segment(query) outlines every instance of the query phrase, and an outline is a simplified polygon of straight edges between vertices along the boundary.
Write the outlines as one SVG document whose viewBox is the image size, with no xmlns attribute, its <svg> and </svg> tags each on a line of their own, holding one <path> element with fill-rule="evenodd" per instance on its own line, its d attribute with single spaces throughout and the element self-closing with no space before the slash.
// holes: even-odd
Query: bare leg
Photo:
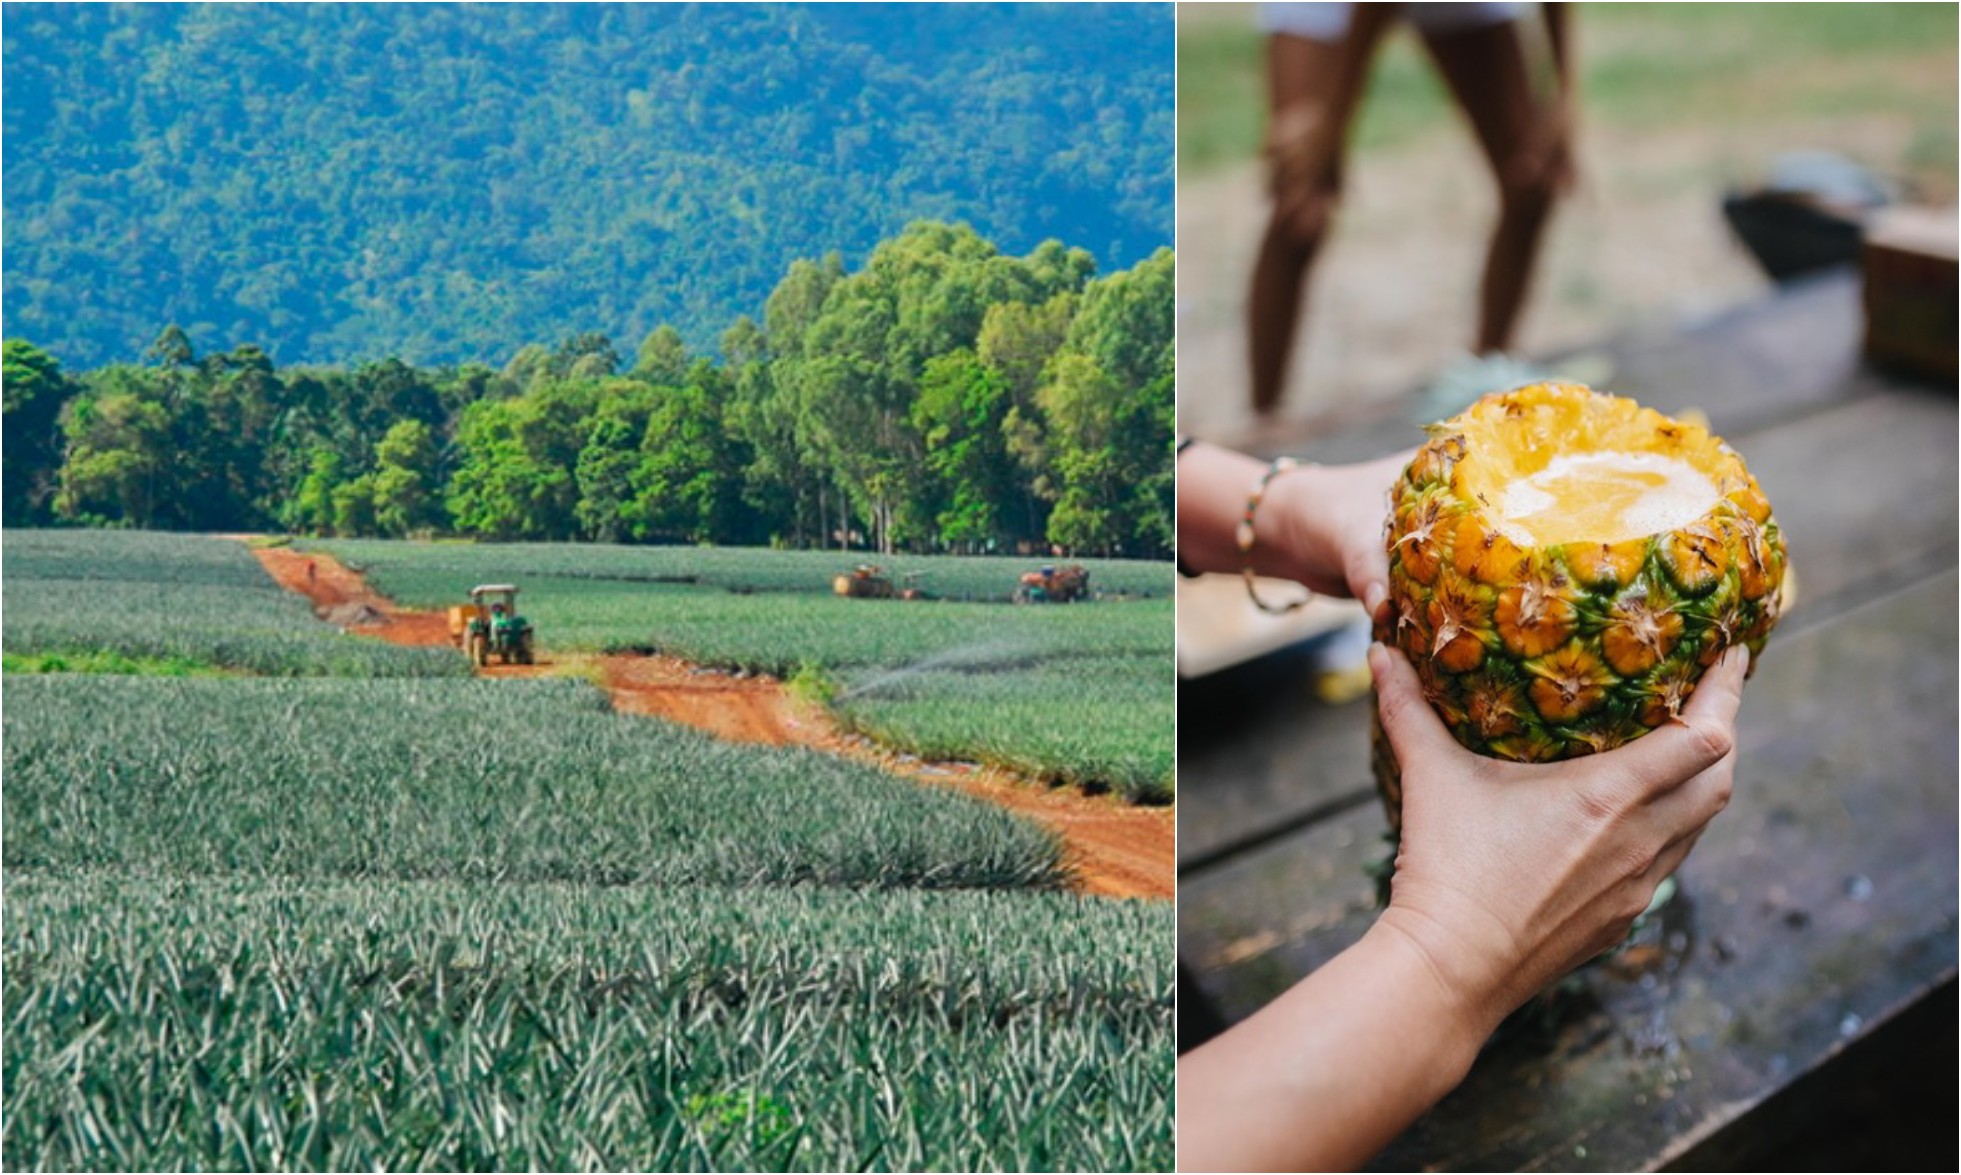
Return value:
<svg viewBox="0 0 1961 1175">
<path fill-rule="evenodd" d="M 1268 39 L 1269 100 L 1272 117 L 1268 140 L 1273 206 L 1254 266 L 1249 302 L 1249 337 L 1253 408 L 1264 416 L 1278 406 L 1299 322 L 1306 276 L 1329 228 L 1339 192 L 1342 154 L 1373 51 L 1393 17 L 1395 5 L 1356 4 L 1346 39 L 1337 45 L 1279 33 Z"/>
<path fill-rule="evenodd" d="M 1559 183 L 1559 176 L 1550 168 L 1538 165 L 1552 112 L 1533 96 L 1516 21 L 1456 32 L 1425 41 L 1443 77 L 1470 122 L 1497 180 L 1502 210 L 1488 252 L 1482 281 L 1478 349 L 1482 353 L 1510 347 Z"/>
</svg>

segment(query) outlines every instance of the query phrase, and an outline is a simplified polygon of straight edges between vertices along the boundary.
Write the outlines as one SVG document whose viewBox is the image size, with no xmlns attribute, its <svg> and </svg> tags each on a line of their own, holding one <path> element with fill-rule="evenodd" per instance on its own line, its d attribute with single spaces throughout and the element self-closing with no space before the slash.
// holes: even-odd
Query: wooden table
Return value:
<svg viewBox="0 0 1961 1175">
<path fill-rule="evenodd" d="M 1833 1077 L 1943 1008 L 1951 1026 L 1957 956 L 1957 389 L 1916 385 L 1860 366 L 1857 278 L 1836 273 L 1685 330 L 1632 337 L 1614 345 L 1611 388 L 1669 413 L 1698 406 L 1750 463 L 1783 526 L 1800 590 L 1744 695 L 1734 798 L 1679 874 L 1680 893 L 1630 961 L 1585 972 L 1584 991 L 1554 1028 L 1511 1033 L 1489 1046 L 1467 1081 L 1376 1160 L 1383 1169 L 1652 1169 L 1729 1163 L 1831 1093 Z M 1367 702 L 1335 707 L 1314 702 L 1297 657 L 1284 654 L 1181 685 L 1179 799 L 1181 1048 L 1249 1014 L 1358 938 L 1376 915 L 1368 864 L 1383 857 L 1385 823 L 1367 768 Z M 1357 460 L 1420 442 L 1411 400 L 1331 418 L 1296 454 L 1318 460 Z"/>
</svg>

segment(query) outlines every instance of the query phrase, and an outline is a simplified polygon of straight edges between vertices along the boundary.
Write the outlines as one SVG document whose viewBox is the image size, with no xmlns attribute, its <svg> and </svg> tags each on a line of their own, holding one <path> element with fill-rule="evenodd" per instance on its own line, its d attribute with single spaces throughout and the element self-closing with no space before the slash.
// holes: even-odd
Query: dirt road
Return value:
<svg viewBox="0 0 1961 1175">
<path fill-rule="evenodd" d="M 535 666 L 483 666 L 478 673 L 489 677 L 584 676 L 606 688 L 616 709 L 689 724 L 731 741 L 804 746 L 855 759 L 927 785 L 952 787 L 1030 818 L 1058 833 L 1078 891 L 1096 896 L 1169 900 L 1175 896 L 1175 810 L 1132 806 L 1113 796 L 1093 797 L 1020 778 L 1002 769 L 967 763 L 928 763 L 843 732 L 823 709 L 798 702 L 774 677 L 723 673 L 659 655 L 550 653 Z M 274 547 L 253 550 L 262 565 L 283 587 L 308 597 L 322 617 L 353 631 L 405 645 L 429 646 L 449 644 L 446 617 L 440 612 L 403 609 L 371 589 L 359 574 L 327 556 Z"/>
</svg>

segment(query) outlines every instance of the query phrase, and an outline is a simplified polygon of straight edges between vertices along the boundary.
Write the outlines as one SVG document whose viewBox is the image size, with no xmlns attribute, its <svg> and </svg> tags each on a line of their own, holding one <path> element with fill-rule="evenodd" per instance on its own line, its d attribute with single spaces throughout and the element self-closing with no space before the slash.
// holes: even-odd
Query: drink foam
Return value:
<svg viewBox="0 0 1961 1175">
<path fill-rule="evenodd" d="M 1722 496 L 1708 476 L 1686 461 L 1655 453 L 1602 452 L 1556 455 L 1543 470 L 1507 485 L 1498 506 L 1497 528 L 1518 546 L 1551 545 L 1573 541 L 1615 542 L 1671 530 L 1693 523 L 1711 509 Z"/>
</svg>

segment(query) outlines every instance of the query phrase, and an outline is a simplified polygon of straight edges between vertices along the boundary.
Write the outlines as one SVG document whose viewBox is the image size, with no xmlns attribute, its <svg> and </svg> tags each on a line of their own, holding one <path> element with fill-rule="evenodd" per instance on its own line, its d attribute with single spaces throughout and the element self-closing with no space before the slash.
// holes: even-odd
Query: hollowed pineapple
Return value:
<svg viewBox="0 0 1961 1175">
<path fill-rule="evenodd" d="M 1416 669 L 1431 704 L 1463 745 L 1479 753 L 1517 761 L 1549 761 L 1612 749 L 1677 716 L 1705 670 L 1738 641 L 1758 653 L 1780 614 L 1786 551 L 1768 502 L 1738 455 L 1705 429 L 1576 384 L 1547 382 L 1491 395 L 1438 426 L 1392 491 L 1387 532 L 1391 610 L 1384 638 L 1400 647 Z M 1378 723 L 1374 759 L 1393 831 L 1400 830 L 1400 778 Z"/>
</svg>

